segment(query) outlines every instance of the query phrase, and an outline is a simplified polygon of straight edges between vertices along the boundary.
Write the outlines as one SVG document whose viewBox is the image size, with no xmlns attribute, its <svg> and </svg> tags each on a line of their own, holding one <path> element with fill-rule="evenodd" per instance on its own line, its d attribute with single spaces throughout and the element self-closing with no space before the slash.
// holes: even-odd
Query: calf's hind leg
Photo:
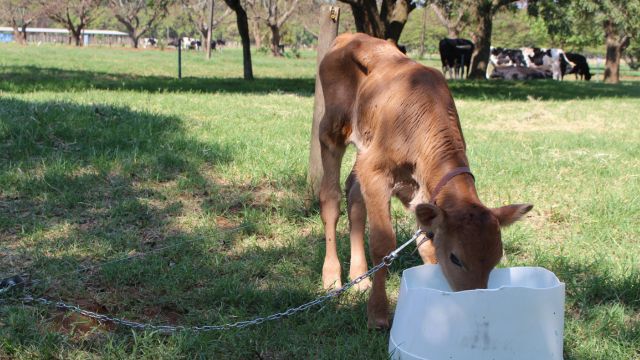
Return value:
<svg viewBox="0 0 640 360">
<path fill-rule="evenodd" d="M 320 196 L 321 217 L 324 225 L 326 246 L 325 256 L 322 273 L 323 287 L 328 290 L 340 288 L 342 284 L 341 281 L 341 271 L 340 264 L 337 253 L 336 238 L 336 226 L 339 218 L 341 193 L 340 186 L 340 166 L 346 147 L 342 144 L 337 144 L 331 139 L 320 135 L 321 149 L 321 154 L 323 169 L 323 177 L 321 182 L 319 198 Z"/>
</svg>

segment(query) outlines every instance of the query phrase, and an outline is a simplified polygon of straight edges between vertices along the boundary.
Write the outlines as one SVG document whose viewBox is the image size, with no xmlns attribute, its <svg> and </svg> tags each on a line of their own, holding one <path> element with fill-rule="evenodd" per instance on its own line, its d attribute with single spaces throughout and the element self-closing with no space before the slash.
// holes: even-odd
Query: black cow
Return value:
<svg viewBox="0 0 640 360">
<path fill-rule="evenodd" d="M 464 69 L 466 66 L 466 75 L 463 77 L 468 77 L 471 59 L 474 49 L 474 45 L 470 40 L 464 39 L 454 39 L 444 38 L 439 43 L 439 49 L 442 65 L 443 72 L 446 76 L 447 70 L 449 73 L 449 77 L 452 78 L 452 70 L 453 70 L 456 78 L 462 78 L 465 73 Z"/>
<path fill-rule="evenodd" d="M 222 49 L 223 46 L 226 45 L 226 41 L 222 39 L 218 39 L 216 40 L 212 40 L 210 46 L 211 44 L 211 49 L 215 50 L 218 49 Z"/>
<path fill-rule="evenodd" d="M 571 70 L 566 73 L 569 74 L 575 74 L 577 80 L 579 76 L 580 78 L 589 81 L 592 76 L 588 63 L 585 57 L 580 54 L 567 52 L 565 54 L 568 60 L 574 64 L 574 66 Z"/>
</svg>

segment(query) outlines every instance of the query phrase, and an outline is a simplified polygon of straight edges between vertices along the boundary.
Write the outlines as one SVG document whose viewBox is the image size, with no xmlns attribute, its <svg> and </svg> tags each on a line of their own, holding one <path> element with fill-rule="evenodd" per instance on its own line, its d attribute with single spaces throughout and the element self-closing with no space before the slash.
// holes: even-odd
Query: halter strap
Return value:
<svg viewBox="0 0 640 360">
<path fill-rule="evenodd" d="M 448 182 L 453 178 L 458 175 L 466 173 L 470 175 L 475 182 L 475 178 L 468 167 L 457 167 L 450 171 L 444 176 L 440 180 L 432 192 L 430 198 L 430 204 L 435 205 L 437 195 Z"/>
</svg>

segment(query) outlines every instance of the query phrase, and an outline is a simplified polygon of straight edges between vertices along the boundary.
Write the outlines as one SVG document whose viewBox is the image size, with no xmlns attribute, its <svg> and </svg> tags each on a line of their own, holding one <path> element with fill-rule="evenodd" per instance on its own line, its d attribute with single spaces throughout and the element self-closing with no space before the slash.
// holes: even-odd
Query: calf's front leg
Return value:
<svg viewBox="0 0 640 360">
<path fill-rule="evenodd" d="M 379 264 L 383 258 L 396 248 L 396 240 L 390 216 L 390 204 L 391 190 L 388 185 L 390 181 L 382 174 L 371 174 L 359 178 L 366 205 L 367 215 L 370 225 L 369 243 L 373 264 Z M 380 329 L 389 329 L 389 304 L 386 292 L 386 278 L 389 270 L 384 267 L 374 274 L 372 288 L 367 309 L 369 328 Z"/>
<path fill-rule="evenodd" d="M 368 269 L 364 246 L 364 241 L 366 222 L 366 208 L 364 200 L 356 174 L 353 170 L 346 181 L 347 207 L 347 212 L 349 220 L 350 236 L 350 249 L 351 251 L 349 277 L 352 280 L 367 272 Z M 358 291 L 365 291 L 371 287 L 371 282 L 369 278 L 366 278 L 354 286 Z"/>
</svg>

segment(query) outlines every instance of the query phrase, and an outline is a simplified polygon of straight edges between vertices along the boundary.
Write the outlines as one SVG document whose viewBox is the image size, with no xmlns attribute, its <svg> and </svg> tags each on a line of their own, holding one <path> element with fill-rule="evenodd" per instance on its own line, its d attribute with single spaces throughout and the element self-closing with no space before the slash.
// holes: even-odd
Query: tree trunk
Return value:
<svg viewBox="0 0 640 360">
<path fill-rule="evenodd" d="M 615 84 L 619 83 L 619 74 L 620 62 L 623 52 L 629 44 L 630 40 L 630 37 L 626 36 L 619 37 L 616 33 L 613 25 L 610 21 L 605 21 L 606 47 L 606 58 L 604 76 L 603 81 L 606 83 Z"/>
<path fill-rule="evenodd" d="M 26 39 L 22 37 L 24 33 L 26 36 L 26 32 L 21 33 L 19 27 L 16 25 L 12 25 L 14 38 L 17 43 L 23 45 L 26 43 Z"/>
<path fill-rule="evenodd" d="M 82 34 L 80 29 L 76 30 L 78 31 L 71 30 L 70 35 L 70 43 L 72 38 L 73 40 L 73 44 L 74 42 L 75 46 L 82 46 L 83 42 L 82 41 Z"/>
<path fill-rule="evenodd" d="M 606 46 L 606 60 L 605 64 L 604 77 L 603 81 L 606 83 L 615 84 L 619 83 L 619 73 L 620 61 L 622 53 L 622 46 L 618 43 L 617 39 L 613 40 L 607 37 Z"/>
<path fill-rule="evenodd" d="M 381 0 L 381 10 L 378 10 L 378 4 L 380 0 L 340 0 L 350 4 L 355 22 L 357 32 L 361 32 L 379 38 L 389 40 L 397 44 L 410 12 L 415 9 L 415 4 L 410 0 Z"/>
<path fill-rule="evenodd" d="M 256 48 L 259 49 L 262 47 L 262 35 L 260 31 L 259 24 L 259 20 L 258 18 L 254 18 L 251 22 L 251 30 L 254 40 Z"/>
<path fill-rule="evenodd" d="M 489 61 L 492 32 L 492 18 L 493 14 L 491 2 L 482 2 L 476 10 L 477 27 L 475 34 L 475 48 L 472 55 L 471 68 L 469 78 L 474 79 L 487 79 L 487 74 L 486 74 Z"/>
<path fill-rule="evenodd" d="M 225 2 L 236 14 L 238 31 L 241 37 L 243 52 L 243 57 L 244 79 L 247 80 L 253 80 L 253 76 L 251 59 L 250 42 L 248 20 L 246 12 L 238 0 L 225 0 Z"/>
<path fill-rule="evenodd" d="M 271 47 L 272 55 L 276 57 L 283 57 L 282 53 L 280 49 L 280 35 L 278 26 L 273 25 L 269 25 L 272 34 L 271 39 Z"/>
<path fill-rule="evenodd" d="M 134 33 L 128 33 L 129 36 L 131 44 L 132 47 L 137 49 L 139 45 L 139 40 L 140 36 L 138 36 Z"/>
<path fill-rule="evenodd" d="M 69 30 L 69 44 L 74 43 L 76 47 L 77 46 L 83 46 L 82 31 L 85 25 L 82 21 L 76 28 L 70 19 L 67 19 L 67 30 Z"/>
<path fill-rule="evenodd" d="M 401 0 L 397 0 L 391 3 L 384 1 L 383 4 L 383 10 L 386 2 L 389 6 L 381 12 L 381 16 L 386 24 L 385 33 L 385 39 L 392 41 L 397 44 L 403 29 L 408 19 L 409 14 L 415 7 L 415 5 L 410 5 L 409 1 Z"/>
<path fill-rule="evenodd" d="M 373 6 L 357 5 L 351 4 L 352 12 L 355 22 L 357 32 L 361 32 L 378 38 L 383 38 L 385 34 L 384 29 L 384 25 L 381 21 L 378 13 L 377 6 L 375 1 L 368 1 L 373 3 Z"/>
<path fill-rule="evenodd" d="M 242 41 L 243 51 L 243 57 L 244 79 L 247 80 L 253 80 L 252 64 L 251 60 L 250 41 L 250 37 L 248 27 L 247 15 L 244 9 L 240 8 L 240 11 L 236 11 L 237 17 L 237 24 Z"/>
<path fill-rule="evenodd" d="M 199 31 L 201 40 L 202 39 L 204 39 L 202 43 L 202 47 L 206 54 L 207 50 L 208 52 L 206 41 L 207 43 L 208 31 L 208 30 L 204 28 L 200 28 Z M 205 53 L 205 57 L 206 59 L 206 55 Z M 210 59 L 210 58 L 211 57 L 207 58 Z"/>
<path fill-rule="evenodd" d="M 27 31 L 28 24 L 23 24 L 23 26 L 21 28 L 21 36 L 22 42 L 25 46 L 27 43 Z"/>
<path fill-rule="evenodd" d="M 456 39 L 459 38 L 459 31 L 458 26 L 454 25 L 450 25 L 447 27 L 448 31 L 448 37 L 452 39 Z"/>
<path fill-rule="evenodd" d="M 323 175 L 319 135 L 319 125 L 325 112 L 325 106 L 323 92 L 318 73 L 319 65 L 338 33 L 339 24 L 340 8 L 328 5 L 322 5 L 320 11 L 319 17 L 320 27 L 318 35 L 316 75 L 315 84 L 314 111 L 311 133 L 309 163 L 308 180 L 314 197 L 317 199 L 319 195 L 320 186 Z"/>
</svg>

